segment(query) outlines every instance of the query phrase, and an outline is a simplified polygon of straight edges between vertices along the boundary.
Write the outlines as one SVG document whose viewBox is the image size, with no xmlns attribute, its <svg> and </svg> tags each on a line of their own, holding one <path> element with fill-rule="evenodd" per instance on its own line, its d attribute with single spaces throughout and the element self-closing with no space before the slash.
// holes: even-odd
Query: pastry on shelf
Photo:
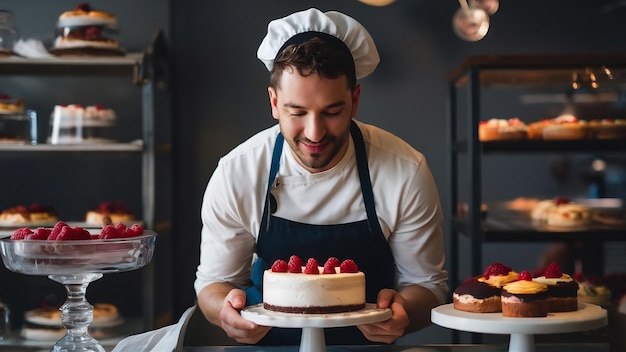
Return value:
<svg viewBox="0 0 626 352">
<path fill-rule="evenodd" d="M 514 140 L 527 139 L 528 135 L 528 126 L 518 118 L 514 116 L 514 118 L 505 119 L 493 118 L 486 121 L 479 121 L 479 140 L 483 142 L 502 140 Z"/>
<path fill-rule="evenodd" d="M 548 125 L 543 128 L 542 135 L 544 140 L 575 140 L 586 139 L 590 137 L 590 129 L 587 121 L 578 119 L 577 117 L 571 114 L 564 114 L 554 118 L 554 123 Z"/>
<path fill-rule="evenodd" d="M 24 98 L 15 99 L 4 93 L 0 93 L 0 144 L 21 144 L 36 143 L 36 132 L 37 124 L 36 113 L 31 110 L 25 111 Z"/>
<path fill-rule="evenodd" d="M 601 305 L 605 305 L 609 303 L 611 298 L 611 293 L 607 287 L 602 284 L 600 279 L 596 278 L 585 277 L 581 272 L 577 272 L 574 277 L 578 284 L 577 298 L 580 302 Z"/>
<path fill-rule="evenodd" d="M 598 139 L 621 139 L 626 138 L 626 119 L 612 119 L 608 118 L 606 119 L 596 120 L 592 120 L 588 123 L 591 130 L 591 134 L 593 138 Z"/>
<path fill-rule="evenodd" d="M 64 336 L 67 331 L 61 320 L 61 312 L 58 307 L 50 306 L 42 307 L 27 311 L 24 316 L 24 323 L 20 333 L 23 338 L 28 340 L 51 341 L 56 341 Z M 124 321 L 115 305 L 107 303 L 94 303 L 93 319 L 89 327 L 89 334 L 96 339 L 105 339 L 117 336 L 121 333 L 120 328 Z"/>
<path fill-rule="evenodd" d="M 88 225 L 92 225 L 101 227 L 106 225 L 132 222 L 135 218 L 133 213 L 126 206 L 122 201 L 106 201 L 100 203 L 97 209 L 87 211 L 85 217 L 85 221 Z"/>
<path fill-rule="evenodd" d="M 50 134 L 48 139 L 48 143 L 53 144 L 83 144 L 110 143 L 115 141 L 115 130 L 116 114 L 112 109 L 103 107 L 102 105 L 84 106 L 77 104 L 70 104 L 68 105 L 55 105 L 50 121 Z"/>
<path fill-rule="evenodd" d="M 124 56 L 125 52 L 120 46 L 118 39 L 119 32 L 118 30 L 117 19 L 114 15 L 108 12 L 94 9 L 87 3 L 79 3 L 74 10 L 64 12 L 58 17 L 56 36 L 54 47 L 49 51 L 53 54 L 59 56 Z"/>
<path fill-rule="evenodd" d="M 21 226 L 41 226 L 53 224 L 58 220 L 58 216 L 56 210 L 51 206 L 36 204 L 37 203 L 27 206 L 19 205 L 5 209 L 0 213 L 0 226 L 6 226 L 10 227 Z"/>
</svg>

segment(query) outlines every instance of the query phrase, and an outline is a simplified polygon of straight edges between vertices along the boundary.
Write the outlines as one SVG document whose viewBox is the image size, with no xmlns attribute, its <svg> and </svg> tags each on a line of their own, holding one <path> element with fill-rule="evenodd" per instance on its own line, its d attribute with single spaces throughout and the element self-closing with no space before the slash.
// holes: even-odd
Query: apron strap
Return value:
<svg viewBox="0 0 626 352">
<path fill-rule="evenodd" d="M 283 145 L 284 139 L 283 134 L 279 132 L 276 139 L 275 145 L 273 151 L 270 170 L 266 194 L 266 197 L 263 214 L 260 227 L 260 231 L 266 232 L 268 228 L 269 224 L 269 220 L 270 212 L 269 214 L 270 202 L 270 192 L 279 169 L 280 158 L 282 154 Z"/>
<path fill-rule="evenodd" d="M 363 136 L 361 131 L 353 119 L 351 123 L 351 134 L 354 141 L 357 165 L 365 207 L 371 234 L 377 233 L 382 234 L 382 230 L 378 221 L 375 209 L 375 201 L 370 177 L 366 151 Z"/>
</svg>

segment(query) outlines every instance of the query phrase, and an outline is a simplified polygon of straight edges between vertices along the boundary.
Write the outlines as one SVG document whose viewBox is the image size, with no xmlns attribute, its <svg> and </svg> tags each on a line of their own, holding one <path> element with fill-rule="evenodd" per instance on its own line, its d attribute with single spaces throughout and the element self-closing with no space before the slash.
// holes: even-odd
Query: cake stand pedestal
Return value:
<svg viewBox="0 0 626 352">
<path fill-rule="evenodd" d="M 352 312 L 331 314 L 305 314 L 285 313 L 270 311 L 263 308 L 263 304 L 258 304 L 244 308 L 241 312 L 243 318 L 254 322 L 260 325 L 285 328 L 301 328 L 302 332 L 299 352 L 325 352 L 326 348 L 324 332 L 323 328 L 341 327 L 378 322 L 391 318 L 392 314 L 391 309 L 378 309 L 375 304 L 368 303 L 364 309 Z"/>
<path fill-rule="evenodd" d="M 452 303 L 436 307 L 431 312 L 431 319 L 433 323 L 445 327 L 470 332 L 500 334 L 510 334 L 509 347 L 509 352 L 535 352 L 534 334 L 564 333 L 582 331 L 600 328 L 608 325 L 607 311 L 596 305 L 584 303 L 579 303 L 578 310 L 573 312 L 549 313 L 547 317 L 535 318 L 523 318 L 505 317 L 500 313 L 474 313 L 455 310 Z"/>
</svg>

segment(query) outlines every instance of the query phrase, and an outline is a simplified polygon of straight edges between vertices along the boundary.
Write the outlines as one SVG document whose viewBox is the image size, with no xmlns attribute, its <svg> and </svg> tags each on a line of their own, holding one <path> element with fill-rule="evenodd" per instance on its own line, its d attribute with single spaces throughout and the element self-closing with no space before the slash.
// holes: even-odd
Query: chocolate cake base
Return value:
<svg viewBox="0 0 626 352">
<path fill-rule="evenodd" d="M 342 313 L 360 310 L 364 308 L 366 304 L 358 305 L 329 306 L 323 307 L 317 307 L 313 306 L 309 307 L 286 307 L 271 305 L 264 302 L 264 309 L 272 311 L 280 312 L 284 313 L 307 314 L 325 314 Z"/>
</svg>

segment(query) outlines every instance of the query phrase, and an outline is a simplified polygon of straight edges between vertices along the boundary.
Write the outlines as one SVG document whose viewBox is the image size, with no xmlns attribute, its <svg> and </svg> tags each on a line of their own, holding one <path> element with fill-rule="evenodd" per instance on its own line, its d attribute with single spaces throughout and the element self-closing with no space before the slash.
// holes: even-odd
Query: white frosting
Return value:
<svg viewBox="0 0 626 352">
<path fill-rule="evenodd" d="M 567 274 L 563 274 L 561 277 L 557 278 L 546 278 L 545 276 L 541 276 L 534 278 L 533 277 L 533 281 L 539 282 L 548 285 L 555 285 L 559 282 L 568 282 L 573 281 L 572 277 L 571 276 Z"/>
<path fill-rule="evenodd" d="M 462 304 L 469 304 L 482 303 L 487 299 L 492 299 L 494 298 L 490 297 L 484 299 L 480 299 L 468 294 L 460 294 L 454 293 L 452 297 Z"/>
<path fill-rule="evenodd" d="M 365 304 L 365 276 L 363 272 L 351 273 L 321 274 L 323 268 L 319 267 L 320 275 L 299 273 L 282 273 L 265 270 L 263 280 L 263 301 L 269 305 L 287 307 L 322 307 Z"/>
<path fill-rule="evenodd" d="M 553 200 L 543 200 L 539 202 L 538 202 L 536 206 L 533 209 L 531 213 L 531 218 L 535 220 L 546 220 L 547 216 L 547 212 L 548 210 L 556 207 L 556 202 Z"/>
<path fill-rule="evenodd" d="M 60 18 L 57 23 L 58 28 L 66 27 L 79 26 L 90 26 L 105 25 L 113 27 L 117 27 L 117 22 L 116 18 L 110 18 L 94 16 L 84 15 L 79 15 L 75 16 L 72 16 Z"/>
<path fill-rule="evenodd" d="M 588 224 L 591 218 L 591 213 L 588 207 L 576 204 L 563 204 L 549 210 L 547 216 L 547 224 L 555 226 L 576 226 Z"/>
</svg>

